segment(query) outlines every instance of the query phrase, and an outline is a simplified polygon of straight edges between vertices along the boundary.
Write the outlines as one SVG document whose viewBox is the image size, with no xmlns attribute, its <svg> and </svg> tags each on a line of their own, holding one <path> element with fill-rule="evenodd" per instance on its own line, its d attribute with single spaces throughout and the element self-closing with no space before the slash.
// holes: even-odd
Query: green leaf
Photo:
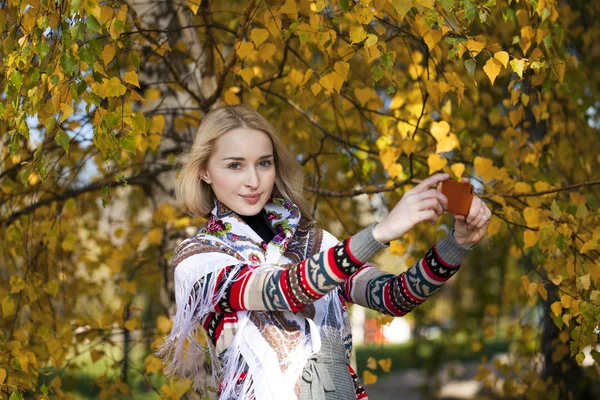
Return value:
<svg viewBox="0 0 600 400">
<path fill-rule="evenodd" d="M 0 104 L 0 118 L 1 118 L 5 111 L 5 107 L 1 102 Z"/>
<path fill-rule="evenodd" d="M 23 76 L 19 71 L 15 70 L 11 74 L 9 79 L 12 84 L 17 90 L 21 88 L 23 81 Z"/>
<path fill-rule="evenodd" d="M 551 205 L 551 214 L 553 218 L 557 220 L 561 218 L 562 212 L 560 208 L 556 202 L 554 199 Z"/>
<path fill-rule="evenodd" d="M 476 62 L 473 60 L 469 59 L 469 60 L 464 61 L 465 67 L 471 76 L 474 77 L 474 75 L 476 67 Z"/>
<path fill-rule="evenodd" d="M 9 398 L 9 400 L 24 400 L 18 391 L 14 391 Z"/>
<path fill-rule="evenodd" d="M 70 139 L 69 137 L 64 130 L 60 129 L 59 130 L 55 137 L 55 141 L 68 153 L 70 143 Z"/>
<path fill-rule="evenodd" d="M 455 5 L 455 0 L 439 0 L 439 2 L 447 13 L 451 13 Z"/>
<path fill-rule="evenodd" d="M 71 14 L 74 14 L 79 12 L 81 8 L 81 6 L 82 0 L 72 0 L 71 5 Z"/>
<path fill-rule="evenodd" d="M 340 0 L 340 5 L 344 12 L 347 12 L 348 10 L 349 5 L 348 0 Z"/>
<path fill-rule="evenodd" d="M 102 31 L 102 27 L 98 20 L 92 15 L 88 14 L 86 17 L 86 25 L 87 29 L 91 31 L 100 33 Z"/>
<path fill-rule="evenodd" d="M 461 2 L 463 7 L 465 11 L 465 16 L 469 21 L 473 21 L 474 19 L 477 15 L 478 11 L 476 5 L 470 0 L 462 0 Z"/>
<path fill-rule="evenodd" d="M 377 82 L 383 78 L 384 73 L 383 69 L 380 64 L 377 64 L 372 67 L 372 78 L 374 82 Z"/>
<path fill-rule="evenodd" d="M 53 85 L 57 85 L 57 84 L 59 80 L 60 79 L 58 75 L 57 76 L 56 74 L 51 76 L 50 80 Z"/>
<path fill-rule="evenodd" d="M 135 146 L 135 137 L 131 136 L 125 136 L 121 141 L 121 147 L 126 150 L 130 152 L 135 154 L 136 153 Z"/>
<path fill-rule="evenodd" d="M 392 94 L 396 92 L 396 87 L 392 85 L 390 85 L 389 87 L 388 85 L 387 92 L 388 94 Z"/>
<path fill-rule="evenodd" d="M 78 71 L 79 65 L 78 61 L 71 52 L 67 52 L 61 56 L 61 61 L 60 61 L 63 68 L 63 69 L 67 75 L 72 75 L 76 72 Z"/>
<path fill-rule="evenodd" d="M 381 60 L 382 64 L 389 70 L 393 67 L 394 58 L 394 54 L 391 52 L 382 51 Z"/>
<path fill-rule="evenodd" d="M 510 61 L 510 63 L 511 67 L 515 73 L 517 73 L 521 79 L 523 77 L 524 65 L 524 60 L 520 59 L 514 59 Z"/>
</svg>

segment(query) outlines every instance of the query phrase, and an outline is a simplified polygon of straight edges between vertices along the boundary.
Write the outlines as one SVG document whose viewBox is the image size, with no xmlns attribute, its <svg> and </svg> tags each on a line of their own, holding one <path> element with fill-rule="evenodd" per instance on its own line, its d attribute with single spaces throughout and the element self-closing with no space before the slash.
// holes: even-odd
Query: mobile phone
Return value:
<svg viewBox="0 0 600 400">
<path fill-rule="evenodd" d="M 448 201 L 448 208 L 446 211 L 456 214 L 467 216 L 474 196 L 474 189 L 472 183 L 456 181 L 451 179 L 447 179 L 441 183 L 439 191 L 447 197 Z"/>
</svg>

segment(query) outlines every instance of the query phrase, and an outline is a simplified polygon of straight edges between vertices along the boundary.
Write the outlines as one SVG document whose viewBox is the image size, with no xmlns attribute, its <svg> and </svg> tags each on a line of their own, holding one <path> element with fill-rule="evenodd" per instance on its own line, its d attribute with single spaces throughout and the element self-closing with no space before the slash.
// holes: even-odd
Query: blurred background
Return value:
<svg viewBox="0 0 600 400">
<path fill-rule="evenodd" d="M 468 178 L 493 213 L 487 237 L 468 255 L 459 273 L 433 298 L 403 318 L 393 319 L 351 305 L 355 350 L 354 363 L 371 399 L 600 399 L 598 338 L 600 317 L 599 130 L 600 37 L 598 19 L 600 3 L 560 0 L 222 0 L 83 1 L 7 0 L 0 3 L 2 93 L 0 105 L 0 397 L 13 399 L 199 398 L 187 380 L 167 380 L 154 352 L 170 329 L 174 306 L 172 258 L 175 247 L 207 222 L 183 214 L 173 199 L 177 171 L 204 115 L 218 105 L 244 103 L 256 109 L 273 124 L 306 172 L 305 194 L 312 202 L 320 225 L 342 239 L 384 216 L 417 182 L 437 172 Z M 447 213 L 435 224 L 421 223 L 374 260 L 384 270 L 399 274 L 415 263 L 454 226 L 453 216 Z"/>
</svg>

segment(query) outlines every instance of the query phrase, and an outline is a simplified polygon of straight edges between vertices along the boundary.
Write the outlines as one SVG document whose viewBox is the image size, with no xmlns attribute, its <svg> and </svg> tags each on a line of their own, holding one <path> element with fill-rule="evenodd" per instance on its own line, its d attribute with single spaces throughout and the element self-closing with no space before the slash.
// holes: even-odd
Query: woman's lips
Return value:
<svg viewBox="0 0 600 400">
<path fill-rule="evenodd" d="M 260 198 L 260 195 L 252 195 L 250 196 L 242 196 L 247 203 L 250 204 L 256 204 Z"/>
</svg>

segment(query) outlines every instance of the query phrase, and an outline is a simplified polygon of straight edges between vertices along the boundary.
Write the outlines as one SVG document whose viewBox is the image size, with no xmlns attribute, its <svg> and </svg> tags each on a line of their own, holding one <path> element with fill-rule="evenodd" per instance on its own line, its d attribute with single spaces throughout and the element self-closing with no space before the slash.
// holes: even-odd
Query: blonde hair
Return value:
<svg viewBox="0 0 600 400">
<path fill-rule="evenodd" d="M 206 167 L 213 151 L 216 140 L 224 134 L 236 128 L 248 128 L 264 132 L 269 136 L 273 145 L 276 174 L 272 195 L 289 200 L 298 206 L 303 217 L 309 220 L 313 221 L 312 204 L 303 196 L 304 173 L 301 165 L 281 141 L 274 127 L 258 112 L 243 104 L 237 104 L 220 107 L 212 110 L 204 117 L 199 127 L 190 150 L 185 153 L 185 160 L 177 178 L 176 197 L 181 207 L 188 215 L 208 217 L 214 207 L 215 196 L 211 186 L 201 179 L 200 174 Z"/>
</svg>

